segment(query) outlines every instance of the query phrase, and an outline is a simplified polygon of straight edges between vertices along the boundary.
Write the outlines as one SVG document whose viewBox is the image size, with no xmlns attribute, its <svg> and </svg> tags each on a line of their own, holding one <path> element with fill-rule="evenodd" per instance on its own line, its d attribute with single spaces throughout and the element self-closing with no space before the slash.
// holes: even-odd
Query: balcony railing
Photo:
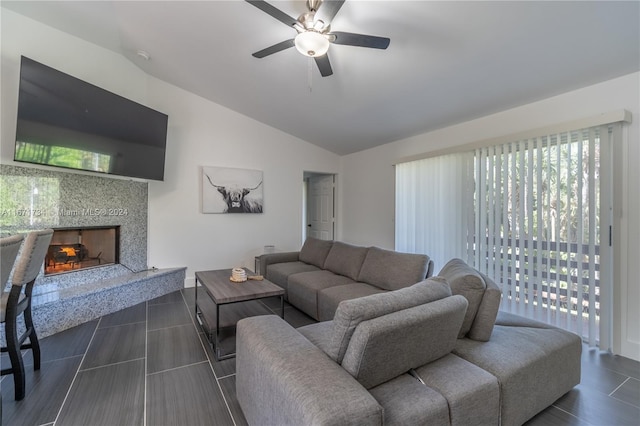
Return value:
<svg viewBox="0 0 640 426">
<path fill-rule="evenodd" d="M 573 243 L 502 238 L 486 238 L 484 247 L 478 248 L 480 256 L 475 256 L 485 262 L 481 269 L 486 270 L 504 290 L 503 294 L 513 302 L 529 304 L 563 312 L 576 317 L 588 317 L 593 311 L 598 322 L 600 313 L 600 245 L 588 245 Z"/>
</svg>

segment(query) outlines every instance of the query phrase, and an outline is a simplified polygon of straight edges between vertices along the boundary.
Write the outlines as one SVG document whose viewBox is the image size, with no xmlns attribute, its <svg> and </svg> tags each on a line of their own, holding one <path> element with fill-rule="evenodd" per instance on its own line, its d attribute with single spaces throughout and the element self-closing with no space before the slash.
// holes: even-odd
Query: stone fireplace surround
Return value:
<svg viewBox="0 0 640 426">
<path fill-rule="evenodd" d="M 158 269 L 148 270 L 147 265 L 147 236 L 148 186 L 147 182 L 6 165 L 0 165 L 0 176 L 3 191 L 11 191 L 16 204 L 0 206 L 0 230 L 3 236 L 27 232 L 34 229 L 109 226 L 120 226 L 120 263 L 77 271 L 45 276 L 42 271 L 34 287 L 33 313 L 38 335 L 44 337 L 87 321 L 182 288 L 186 268 Z"/>
</svg>

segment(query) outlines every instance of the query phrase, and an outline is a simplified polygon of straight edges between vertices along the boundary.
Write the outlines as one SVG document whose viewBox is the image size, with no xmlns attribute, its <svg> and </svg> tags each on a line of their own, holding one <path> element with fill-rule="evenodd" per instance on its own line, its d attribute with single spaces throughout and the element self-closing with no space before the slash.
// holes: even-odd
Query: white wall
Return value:
<svg viewBox="0 0 640 426">
<path fill-rule="evenodd" d="M 148 264 L 157 268 L 187 266 L 187 285 L 193 285 L 194 271 L 243 265 L 253 269 L 253 257 L 261 252 L 264 245 L 271 244 L 282 250 L 298 250 L 302 240 L 302 186 L 304 170 L 332 173 L 338 173 L 339 157 L 308 143 L 243 116 L 221 106 L 149 76 L 122 56 L 4 9 L 0 9 L 2 14 L 2 74 L 1 79 L 2 99 L 0 160 L 3 164 L 26 165 L 13 162 L 20 55 L 24 55 L 169 115 L 165 182 L 149 181 L 149 232 Z M 256 169 L 264 171 L 264 214 L 200 214 L 200 166 L 218 166 Z"/>
<path fill-rule="evenodd" d="M 342 157 L 341 162 L 341 235 L 345 241 L 363 244 L 371 244 L 389 248 L 394 248 L 394 162 L 404 157 L 517 133 L 559 123 L 592 117 L 599 114 L 622 109 L 632 112 L 634 122 L 626 128 L 625 143 L 619 149 L 623 150 L 626 163 L 619 165 L 623 170 L 623 200 L 618 212 L 621 216 L 620 260 L 622 265 L 615 275 L 620 278 L 614 283 L 616 290 L 616 300 L 614 324 L 614 351 L 635 359 L 640 359 L 640 252 L 640 166 L 640 135 L 638 123 L 640 119 L 640 72 L 629 75 L 503 112 L 392 143 L 372 149 Z M 436 272 L 444 265 L 436 265 Z"/>
</svg>

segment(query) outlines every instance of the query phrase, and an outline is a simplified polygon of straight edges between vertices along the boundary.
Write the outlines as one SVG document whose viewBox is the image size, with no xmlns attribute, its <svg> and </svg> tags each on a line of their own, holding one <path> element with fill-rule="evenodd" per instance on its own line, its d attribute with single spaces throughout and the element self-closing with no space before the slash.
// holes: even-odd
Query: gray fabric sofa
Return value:
<svg viewBox="0 0 640 426">
<path fill-rule="evenodd" d="M 363 247 L 336 241 L 326 241 L 308 237 L 300 251 L 292 252 L 263 254 L 260 258 L 260 274 L 285 289 L 285 300 L 315 319 L 321 321 L 331 320 L 340 302 L 346 300 L 403 288 L 422 281 L 433 273 L 433 263 L 427 255 L 403 253 L 387 250 L 376 247 Z"/>
<path fill-rule="evenodd" d="M 548 325 L 498 311 L 495 299 L 501 297 L 494 282 L 455 258 L 438 275 L 402 289 L 373 294 L 340 302 L 333 319 L 295 329 L 277 316 L 262 316 L 243 319 L 237 325 L 236 389 L 238 400 L 249 424 L 254 425 L 505 425 L 521 425 L 580 382 L 581 339 L 576 335 Z"/>
</svg>

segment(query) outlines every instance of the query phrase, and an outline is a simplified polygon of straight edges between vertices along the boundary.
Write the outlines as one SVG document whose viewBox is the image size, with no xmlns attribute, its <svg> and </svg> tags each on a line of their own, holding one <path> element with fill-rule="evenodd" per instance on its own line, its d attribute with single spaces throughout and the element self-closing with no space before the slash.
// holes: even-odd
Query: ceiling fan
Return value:
<svg viewBox="0 0 640 426">
<path fill-rule="evenodd" d="M 331 22 L 346 0 L 306 0 L 307 11 L 295 19 L 263 0 L 245 0 L 259 9 L 285 24 L 294 28 L 298 33 L 295 38 L 283 41 L 252 54 L 255 58 L 262 58 L 294 46 L 304 55 L 314 59 L 322 76 L 326 77 L 334 74 L 328 56 L 328 51 L 330 44 L 337 44 L 380 49 L 386 49 L 390 42 L 390 38 L 344 32 L 331 31 L 330 26 Z"/>
</svg>

